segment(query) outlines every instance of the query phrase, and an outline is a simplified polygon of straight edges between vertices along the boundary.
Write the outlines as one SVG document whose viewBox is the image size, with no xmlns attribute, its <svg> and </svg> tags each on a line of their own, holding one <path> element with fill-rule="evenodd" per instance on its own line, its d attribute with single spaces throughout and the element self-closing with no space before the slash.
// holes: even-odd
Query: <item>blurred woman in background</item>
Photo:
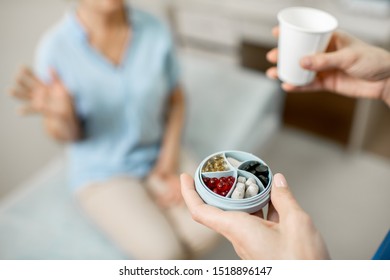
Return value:
<svg viewBox="0 0 390 280">
<path fill-rule="evenodd" d="M 37 113 L 42 116 L 47 133 L 56 140 L 67 144 L 69 165 L 70 185 L 86 214 L 130 257 L 141 259 L 179 259 L 197 256 L 213 245 L 218 236 L 207 228 L 193 221 L 182 201 L 178 176 L 181 135 L 185 114 L 183 93 L 179 85 L 178 66 L 173 50 L 174 46 L 168 28 L 150 15 L 127 6 L 123 0 L 79 0 L 75 8 L 69 11 L 65 17 L 44 36 L 38 47 L 35 72 L 26 68 L 19 73 L 12 94 L 26 103 L 21 112 L 25 114 Z"/>
</svg>

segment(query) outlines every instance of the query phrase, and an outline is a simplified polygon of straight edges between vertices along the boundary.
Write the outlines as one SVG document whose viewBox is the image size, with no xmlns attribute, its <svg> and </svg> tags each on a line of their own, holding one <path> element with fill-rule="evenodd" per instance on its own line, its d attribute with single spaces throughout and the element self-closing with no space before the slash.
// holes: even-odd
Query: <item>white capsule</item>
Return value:
<svg viewBox="0 0 390 280">
<path fill-rule="evenodd" d="M 241 162 L 231 157 L 227 157 L 227 159 L 232 166 L 236 168 L 238 168 L 241 164 Z"/>
<path fill-rule="evenodd" d="M 245 193 L 244 197 L 247 198 L 252 197 L 258 194 L 259 193 L 259 189 L 258 185 L 254 184 L 252 184 L 248 186 L 245 192 Z"/>
<path fill-rule="evenodd" d="M 246 178 L 242 176 L 239 176 L 237 180 L 239 181 L 237 182 L 245 183 L 246 182 Z"/>
<path fill-rule="evenodd" d="M 251 185 L 252 184 L 256 184 L 256 180 L 254 178 L 250 178 L 246 180 L 245 184 L 247 187 Z"/>
<path fill-rule="evenodd" d="M 253 184 L 249 186 L 248 186 L 245 192 L 244 198 L 249 198 L 254 196 L 258 194 L 259 192 L 259 187 L 257 185 Z"/>
<path fill-rule="evenodd" d="M 231 196 L 232 199 L 240 199 L 244 198 L 245 192 L 245 185 L 243 183 L 239 182 L 236 185 L 236 186 Z"/>
</svg>

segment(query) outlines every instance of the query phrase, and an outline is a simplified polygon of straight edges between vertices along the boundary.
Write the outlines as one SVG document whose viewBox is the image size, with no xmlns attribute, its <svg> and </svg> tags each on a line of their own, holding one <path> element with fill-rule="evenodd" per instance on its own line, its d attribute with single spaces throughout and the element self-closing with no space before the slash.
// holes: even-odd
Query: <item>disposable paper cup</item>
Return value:
<svg viewBox="0 0 390 280">
<path fill-rule="evenodd" d="M 267 205 L 270 199 L 270 194 L 273 176 L 271 170 L 265 162 L 256 156 L 252 154 L 240 151 L 221 151 L 207 157 L 201 162 L 196 171 L 194 177 L 196 190 L 202 199 L 208 204 L 224 210 L 235 211 L 241 211 L 251 213 L 257 212 L 258 211 Z M 238 199 L 230 198 L 237 184 L 238 176 L 248 178 L 246 179 L 253 178 L 259 187 L 259 193 L 256 195 L 248 198 Z M 212 191 L 204 182 L 204 178 L 216 178 L 227 177 L 230 176 L 234 177 L 234 183 L 232 187 L 224 197 Z M 222 157 L 226 163 L 226 167 L 225 171 L 207 172 L 202 169 L 207 163 L 210 160 L 217 156 Z M 252 162 L 268 168 L 268 172 L 262 177 L 245 170 Z M 235 166 L 229 161 L 233 158 L 237 162 Z"/>
<path fill-rule="evenodd" d="M 321 10 L 305 7 L 291 7 L 282 10 L 277 14 L 280 30 L 278 45 L 278 62 L 277 66 L 279 79 L 287 83 L 298 86 L 306 85 L 312 82 L 315 77 L 315 72 L 303 69 L 300 65 L 300 59 L 305 56 L 321 52 L 324 52 L 330 40 L 332 33 L 337 27 L 338 23 L 335 17 Z"/>
</svg>

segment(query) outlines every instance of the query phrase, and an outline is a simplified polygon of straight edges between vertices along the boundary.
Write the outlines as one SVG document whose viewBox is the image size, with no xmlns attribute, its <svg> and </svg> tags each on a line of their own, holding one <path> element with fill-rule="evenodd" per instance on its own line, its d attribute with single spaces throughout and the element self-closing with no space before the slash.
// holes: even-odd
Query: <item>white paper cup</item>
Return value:
<svg viewBox="0 0 390 280">
<path fill-rule="evenodd" d="M 300 65 L 300 59 L 305 56 L 321 52 L 324 52 L 329 43 L 332 33 L 337 27 L 338 23 L 335 17 L 323 11 L 306 7 L 291 7 L 282 10 L 277 14 L 280 30 L 278 45 L 278 61 L 277 66 L 279 79 L 287 83 L 298 86 L 309 84 L 315 79 L 315 72 L 303 69 Z"/>
</svg>

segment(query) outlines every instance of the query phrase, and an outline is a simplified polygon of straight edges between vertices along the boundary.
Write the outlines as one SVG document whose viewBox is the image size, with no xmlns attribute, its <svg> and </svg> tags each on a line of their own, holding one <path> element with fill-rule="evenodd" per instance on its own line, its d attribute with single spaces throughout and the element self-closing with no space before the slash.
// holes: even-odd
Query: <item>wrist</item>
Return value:
<svg viewBox="0 0 390 280">
<path fill-rule="evenodd" d="M 47 115 L 43 117 L 46 130 L 49 135 L 56 140 L 60 142 L 64 142 L 64 143 L 76 141 L 82 138 L 82 134 L 80 125 L 78 119 L 75 117 L 67 117 L 60 115 Z"/>
<path fill-rule="evenodd" d="M 157 173 L 166 175 L 169 174 L 176 173 L 176 172 L 178 168 L 178 164 L 176 159 L 177 158 L 172 155 L 171 157 L 167 158 L 160 158 L 155 165 L 154 169 Z"/>
<path fill-rule="evenodd" d="M 387 78 L 385 81 L 383 90 L 381 95 L 381 99 L 390 107 L 390 78 Z"/>
</svg>

